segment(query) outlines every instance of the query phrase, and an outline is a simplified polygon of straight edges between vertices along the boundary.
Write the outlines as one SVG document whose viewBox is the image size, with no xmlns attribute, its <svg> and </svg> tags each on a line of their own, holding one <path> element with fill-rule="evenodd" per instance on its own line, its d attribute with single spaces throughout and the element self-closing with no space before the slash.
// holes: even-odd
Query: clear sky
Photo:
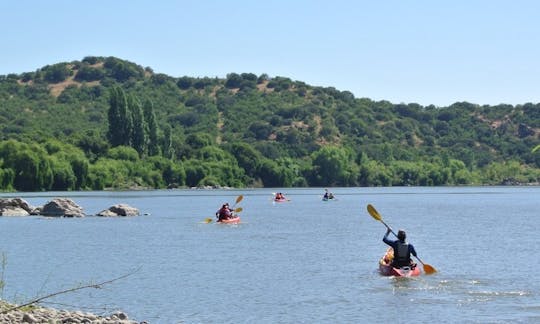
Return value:
<svg viewBox="0 0 540 324">
<path fill-rule="evenodd" d="M 150 0 L 96 0 L 88 1 L 66 0 L 0 0 L 0 74 L 30 72 L 49 64 L 83 59 L 87 56 L 115 56 L 171 76 L 224 77 L 229 73 L 252 73 L 286 77 L 312 85 L 351 91 L 355 96 L 398 103 L 445 106 L 461 100 L 483 105 L 538 103 L 540 99 L 540 1 L 459 0 L 447 1 L 367 0 L 265 0 Z"/>
</svg>

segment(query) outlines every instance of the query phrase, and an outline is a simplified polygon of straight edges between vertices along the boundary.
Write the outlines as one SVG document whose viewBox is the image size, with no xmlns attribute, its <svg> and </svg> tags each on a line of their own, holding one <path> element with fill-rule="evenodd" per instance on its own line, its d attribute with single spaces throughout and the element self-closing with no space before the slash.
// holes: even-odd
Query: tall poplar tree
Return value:
<svg viewBox="0 0 540 324">
<path fill-rule="evenodd" d="M 158 126 L 156 120 L 152 101 L 148 100 L 145 101 L 143 108 L 144 114 L 144 118 L 146 122 L 146 132 L 148 139 L 148 154 L 151 156 L 159 155 L 160 151 L 159 141 L 158 134 Z"/>
<path fill-rule="evenodd" d="M 146 156 L 147 150 L 147 143 L 146 124 L 143 113 L 141 105 L 138 100 L 130 96 L 128 99 L 128 103 L 129 109 L 131 113 L 132 119 L 132 124 L 131 145 L 138 152 L 140 157 Z"/>
<path fill-rule="evenodd" d="M 163 154 L 166 158 L 171 159 L 175 158 L 174 157 L 175 152 L 172 143 L 172 131 L 171 126 L 167 125 L 164 129 L 163 150 Z"/>
<path fill-rule="evenodd" d="M 107 138 L 112 147 L 117 146 L 123 144 L 121 143 L 120 118 L 120 105 L 122 104 L 121 93 L 121 89 L 117 87 L 112 87 L 109 92 L 109 102 L 108 119 L 109 125 L 107 134 Z"/>
<path fill-rule="evenodd" d="M 107 137 L 112 147 L 122 145 L 130 146 L 132 130 L 133 126 L 131 113 L 128 107 L 128 102 L 127 97 L 123 90 L 119 87 L 113 87 L 110 92 L 108 117 L 109 125 Z"/>
<path fill-rule="evenodd" d="M 119 127 L 121 131 L 122 141 L 121 140 L 122 145 L 128 146 L 132 146 L 133 122 L 132 111 L 130 108 L 130 104 L 133 100 L 132 96 L 127 95 L 120 89 L 122 94 L 123 100 L 123 104 L 119 106 L 120 110 L 119 117 L 120 115 L 120 123 Z"/>
</svg>

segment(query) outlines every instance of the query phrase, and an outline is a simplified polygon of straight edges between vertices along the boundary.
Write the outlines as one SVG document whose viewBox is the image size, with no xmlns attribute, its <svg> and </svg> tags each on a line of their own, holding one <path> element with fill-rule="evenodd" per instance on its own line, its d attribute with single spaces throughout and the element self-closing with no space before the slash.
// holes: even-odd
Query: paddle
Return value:
<svg viewBox="0 0 540 324">
<path fill-rule="evenodd" d="M 243 195 L 239 195 L 236 200 L 234 205 L 232 206 L 234 209 L 234 206 L 243 200 Z"/>
<path fill-rule="evenodd" d="M 396 233 L 384 222 L 381 216 L 375 208 L 370 204 L 368 204 L 367 207 L 368 213 L 375 219 L 383 224 L 391 231 L 393 235 L 397 237 Z M 416 257 L 415 258 L 423 265 L 423 269 L 426 274 L 432 274 L 436 272 L 436 269 L 430 265 L 423 262 L 420 258 Z"/>
</svg>

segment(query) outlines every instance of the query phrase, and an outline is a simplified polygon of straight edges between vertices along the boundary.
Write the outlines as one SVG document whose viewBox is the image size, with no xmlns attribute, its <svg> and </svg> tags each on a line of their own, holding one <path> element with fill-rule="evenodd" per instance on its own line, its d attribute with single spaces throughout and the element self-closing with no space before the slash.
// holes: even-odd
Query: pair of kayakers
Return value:
<svg viewBox="0 0 540 324">
<path fill-rule="evenodd" d="M 333 194 L 334 193 L 329 192 L 328 189 L 325 189 L 325 194 L 324 192 L 323 199 L 326 200 L 333 199 L 335 198 Z"/>
<path fill-rule="evenodd" d="M 393 257 L 391 261 L 391 265 L 395 268 L 398 268 L 406 266 L 412 267 L 416 267 L 416 265 L 411 258 L 411 254 L 417 258 L 417 254 L 413 245 L 406 242 L 406 232 L 403 230 L 399 230 L 397 234 L 397 240 L 391 240 L 387 237 L 393 231 L 389 228 L 387 228 L 387 231 L 383 238 L 383 242 L 392 247 L 393 251 Z"/>
<path fill-rule="evenodd" d="M 233 212 L 230 208 L 228 203 L 226 203 L 222 205 L 222 206 L 216 213 L 217 220 L 218 222 L 229 219 L 235 217 L 233 216 Z"/>
<path fill-rule="evenodd" d="M 276 194 L 274 198 L 274 200 L 278 201 L 280 200 L 284 200 L 286 199 L 284 195 L 280 192 L 276 193 Z"/>
</svg>

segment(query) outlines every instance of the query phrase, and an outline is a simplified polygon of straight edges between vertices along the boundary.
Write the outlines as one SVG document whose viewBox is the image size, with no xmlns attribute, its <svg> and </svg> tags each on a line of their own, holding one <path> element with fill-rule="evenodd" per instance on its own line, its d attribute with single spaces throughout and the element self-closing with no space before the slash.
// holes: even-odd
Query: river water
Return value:
<svg viewBox="0 0 540 324">
<path fill-rule="evenodd" d="M 129 275 L 97 289 L 85 289 L 46 300 L 46 306 L 62 309 L 79 309 L 99 314 L 109 314 L 116 310 L 125 311 L 132 319 L 154 323 L 345 323 L 374 322 L 523 323 L 540 322 L 540 282 L 533 271 L 540 265 L 537 258 L 540 205 L 540 187 L 444 187 L 430 188 L 409 187 L 405 188 L 331 188 L 338 200 L 322 202 L 323 188 L 295 189 L 189 190 L 123 192 L 60 192 L 3 194 L 3 197 L 21 197 L 34 206 L 39 206 L 56 197 L 71 198 L 91 215 L 118 203 L 126 203 L 139 209 L 143 215 L 129 218 L 80 218 L 0 217 L 0 251 L 6 256 L 3 277 L 6 284 L 1 297 L 19 303 L 54 292 Z M 377 272 L 377 261 L 387 248 L 382 240 L 386 228 L 366 212 L 367 203 L 375 206 L 385 222 L 395 230 L 405 228 L 420 258 L 438 270 L 437 274 L 411 279 L 382 278 Z M 233 203 L 240 194 L 244 199 L 235 207 L 242 207 L 242 223 L 238 225 L 206 224 L 203 219 L 212 216 L 223 202 Z M 273 203 L 271 198 L 274 191 L 282 191 L 291 201 L 283 203 Z"/>
</svg>

